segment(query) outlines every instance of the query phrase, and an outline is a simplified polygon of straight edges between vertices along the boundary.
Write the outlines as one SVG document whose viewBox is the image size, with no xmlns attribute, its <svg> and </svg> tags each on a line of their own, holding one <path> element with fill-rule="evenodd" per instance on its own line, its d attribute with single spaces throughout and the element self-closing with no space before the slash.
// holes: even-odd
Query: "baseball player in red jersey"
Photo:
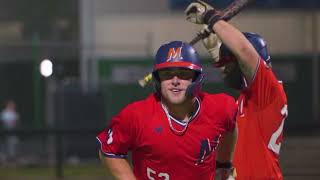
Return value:
<svg viewBox="0 0 320 180">
<path fill-rule="evenodd" d="M 281 82 L 278 81 L 271 69 L 271 60 L 268 54 L 266 43 L 262 37 L 254 33 L 243 33 L 225 21 L 221 20 L 219 13 L 210 6 L 202 2 L 198 2 L 190 5 L 186 11 L 188 19 L 192 22 L 200 24 L 207 24 L 209 29 L 213 31 L 216 35 L 212 34 L 203 41 L 205 46 L 214 58 L 214 67 L 220 68 L 225 82 L 229 86 L 241 92 L 237 102 L 238 106 L 237 122 L 239 134 L 236 146 L 234 159 L 233 163 L 236 169 L 237 175 L 236 180 L 281 180 L 283 178 L 279 164 L 279 155 L 283 132 L 284 121 L 288 114 L 286 95 Z M 223 42 L 219 49 L 219 43 L 216 42 L 216 36 Z M 218 48 L 219 55 L 218 58 L 216 53 Z"/>
<path fill-rule="evenodd" d="M 237 106 L 233 98 L 225 94 L 209 94 L 201 91 L 201 85 L 203 78 L 202 68 L 197 53 L 190 44 L 179 41 L 173 41 L 161 46 L 156 55 L 153 73 L 153 78 L 156 92 L 145 99 L 127 105 L 120 113 L 113 117 L 108 127 L 96 136 L 101 145 L 100 156 L 102 161 L 116 179 L 165 180 L 188 180 L 203 179 L 210 180 L 214 179 L 216 158 L 223 162 L 229 162 L 233 156 L 233 149 L 236 142 L 236 132 L 235 119 L 237 112 Z M 132 152 L 133 171 L 126 160 L 128 151 Z"/>
</svg>

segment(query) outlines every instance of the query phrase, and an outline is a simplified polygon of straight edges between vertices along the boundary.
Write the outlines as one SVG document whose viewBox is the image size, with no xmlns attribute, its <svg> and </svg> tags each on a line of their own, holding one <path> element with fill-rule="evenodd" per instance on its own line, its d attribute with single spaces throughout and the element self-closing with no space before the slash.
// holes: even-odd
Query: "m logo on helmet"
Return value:
<svg viewBox="0 0 320 180">
<path fill-rule="evenodd" d="M 166 61 L 168 62 L 171 61 L 179 60 L 183 59 L 181 55 L 181 53 L 182 47 L 177 47 L 179 48 L 170 48 L 168 52 L 167 59 Z"/>
</svg>

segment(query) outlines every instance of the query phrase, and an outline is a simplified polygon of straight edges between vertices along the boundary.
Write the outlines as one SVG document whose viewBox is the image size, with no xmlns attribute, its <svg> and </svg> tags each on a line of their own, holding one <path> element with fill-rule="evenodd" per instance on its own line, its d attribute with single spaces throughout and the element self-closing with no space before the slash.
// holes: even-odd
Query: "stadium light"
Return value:
<svg viewBox="0 0 320 180">
<path fill-rule="evenodd" d="M 42 76 L 47 77 L 51 76 L 53 72 L 53 63 L 48 59 L 44 59 L 40 64 L 40 72 Z"/>
</svg>

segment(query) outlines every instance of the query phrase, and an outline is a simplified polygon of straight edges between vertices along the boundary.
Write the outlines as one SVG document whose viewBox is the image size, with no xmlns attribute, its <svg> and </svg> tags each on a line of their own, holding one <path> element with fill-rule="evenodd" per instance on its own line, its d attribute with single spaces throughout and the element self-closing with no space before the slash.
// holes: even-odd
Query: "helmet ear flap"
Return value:
<svg viewBox="0 0 320 180">
<path fill-rule="evenodd" d="M 195 96 L 200 93 L 202 87 L 202 83 L 204 78 L 204 74 L 202 73 L 197 73 L 195 80 L 193 81 L 191 85 L 189 85 L 186 91 L 186 95 L 187 97 L 191 97 Z"/>
</svg>

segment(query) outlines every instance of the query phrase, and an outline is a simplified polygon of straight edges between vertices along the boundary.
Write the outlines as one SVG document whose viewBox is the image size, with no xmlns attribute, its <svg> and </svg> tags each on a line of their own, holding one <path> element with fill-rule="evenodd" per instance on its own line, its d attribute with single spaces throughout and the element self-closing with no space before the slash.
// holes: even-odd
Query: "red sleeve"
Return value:
<svg viewBox="0 0 320 180">
<path fill-rule="evenodd" d="M 101 146 L 101 150 L 105 156 L 117 158 L 124 158 L 127 156 L 127 152 L 131 149 L 134 143 L 134 137 L 136 137 L 135 133 L 134 116 L 132 109 L 133 109 L 132 106 L 127 106 L 127 107 L 123 109 L 120 113 L 113 117 L 108 127 L 99 134 L 97 136 L 98 141 L 99 141 Z"/>
<path fill-rule="evenodd" d="M 279 83 L 271 69 L 265 63 L 262 59 L 261 59 L 254 78 L 251 84 L 244 92 L 248 98 L 250 98 L 257 106 L 257 108 L 262 108 L 266 106 L 271 103 L 282 88 Z"/>
<path fill-rule="evenodd" d="M 226 125 L 227 129 L 225 129 L 229 132 L 234 130 L 236 124 L 236 120 L 237 110 L 238 110 L 237 105 L 233 97 L 230 97 L 226 102 L 226 108 L 225 108 L 227 111 Z"/>
</svg>

